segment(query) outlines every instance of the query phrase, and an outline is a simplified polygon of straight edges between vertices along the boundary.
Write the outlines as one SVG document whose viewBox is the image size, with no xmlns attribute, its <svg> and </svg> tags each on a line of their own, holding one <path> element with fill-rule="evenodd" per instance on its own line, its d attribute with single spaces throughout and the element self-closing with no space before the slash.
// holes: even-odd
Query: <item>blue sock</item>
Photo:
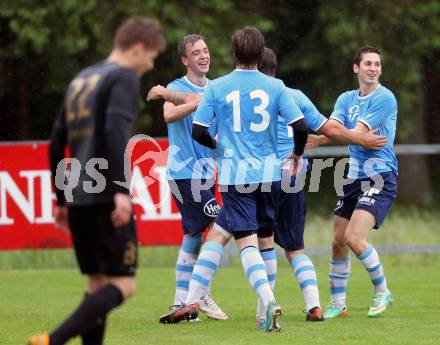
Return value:
<svg viewBox="0 0 440 345">
<path fill-rule="evenodd" d="M 189 289 L 187 298 L 185 302 L 187 305 L 198 301 L 204 296 L 209 293 L 210 288 L 210 284 L 215 274 L 224 251 L 224 248 L 219 242 L 211 241 L 204 244 L 194 267 L 190 282 L 189 283 Z"/>
<path fill-rule="evenodd" d="M 273 292 L 275 286 L 277 270 L 277 263 L 276 252 L 274 248 L 269 248 L 259 251 L 266 267 L 267 276 L 268 278 L 269 284 Z M 265 318 L 266 313 L 266 309 L 261 299 L 259 297 L 257 311 L 257 315 L 261 318 Z"/>
<path fill-rule="evenodd" d="M 350 273 L 350 267 L 351 259 L 349 255 L 345 258 L 340 260 L 330 259 L 330 268 L 329 279 L 330 285 L 331 303 L 340 308 L 346 307 L 346 289 L 347 283 Z"/>
<path fill-rule="evenodd" d="M 300 254 L 295 256 L 291 262 L 291 266 L 294 272 L 295 276 L 303 294 L 306 305 L 307 312 L 308 311 L 315 307 L 320 307 L 319 293 L 316 274 L 315 268 L 313 264 L 308 256 L 304 254 Z"/>
<path fill-rule="evenodd" d="M 378 253 L 372 245 L 369 245 L 365 252 L 358 256 L 359 260 L 361 260 L 369 275 L 376 292 L 387 292 L 387 285 L 382 264 L 380 262 Z"/>
<path fill-rule="evenodd" d="M 259 251 L 256 247 L 250 246 L 241 250 L 240 255 L 242 263 L 244 269 L 249 282 L 256 292 L 262 301 L 265 308 L 269 305 L 269 303 L 275 300 L 271 287 L 270 287 L 264 262 Z"/>
<path fill-rule="evenodd" d="M 174 305 L 179 305 L 184 303 L 187 297 L 189 285 L 194 266 L 196 262 L 200 249 L 202 237 L 200 234 L 195 236 L 184 236 L 177 260 L 176 267 L 176 287 L 175 294 Z"/>
</svg>

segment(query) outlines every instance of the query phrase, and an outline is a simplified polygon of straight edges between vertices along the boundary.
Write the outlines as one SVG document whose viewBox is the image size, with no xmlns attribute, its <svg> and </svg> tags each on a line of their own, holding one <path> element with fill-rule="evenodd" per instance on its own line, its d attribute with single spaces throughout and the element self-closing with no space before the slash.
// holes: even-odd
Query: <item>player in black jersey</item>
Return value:
<svg viewBox="0 0 440 345">
<path fill-rule="evenodd" d="M 54 126 L 50 147 L 50 162 L 57 200 L 55 211 L 55 222 L 57 227 L 71 232 L 76 256 L 81 272 L 87 276 L 85 298 L 75 311 L 51 334 L 44 333 L 33 337 L 29 340 L 28 345 L 61 345 L 77 335 L 82 336 L 82 345 L 98 345 L 103 343 L 107 314 L 135 292 L 135 271 L 137 264 L 137 236 L 127 184 L 116 184 L 115 181 L 128 182 L 124 172 L 124 153 L 138 108 L 140 76 L 153 68 L 155 58 L 166 47 L 159 23 L 143 17 L 131 17 L 120 26 L 115 36 L 112 51 L 107 59 L 83 70 L 72 80 L 67 90 L 63 105 Z M 68 182 L 64 181 L 64 149 L 68 145 L 71 152 L 71 165 Z"/>
</svg>

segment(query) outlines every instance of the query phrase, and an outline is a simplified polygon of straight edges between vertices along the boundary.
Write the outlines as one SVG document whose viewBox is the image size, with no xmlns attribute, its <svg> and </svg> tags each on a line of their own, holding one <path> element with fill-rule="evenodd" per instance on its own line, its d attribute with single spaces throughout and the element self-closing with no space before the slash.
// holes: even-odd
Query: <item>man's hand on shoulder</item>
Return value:
<svg viewBox="0 0 440 345">
<path fill-rule="evenodd" d="M 386 136 L 378 135 L 374 134 L 378 131 L 378 127 L 377 129 L 370 130 L 362 135 L 362 146 L 363 146 L 369 149 L 377 150 L 381 149 L 385 144 L 386 146 L 387 140 L 388 140 Z"/>
</svg>

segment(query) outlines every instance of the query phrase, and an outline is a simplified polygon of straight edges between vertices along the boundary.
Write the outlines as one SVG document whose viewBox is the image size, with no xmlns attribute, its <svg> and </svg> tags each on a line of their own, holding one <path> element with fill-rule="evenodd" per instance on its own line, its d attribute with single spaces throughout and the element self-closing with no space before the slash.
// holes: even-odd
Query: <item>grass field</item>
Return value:
<svg viewBox="0 0 440 345">
<path fill-rule="evenodd" d="M 369 238 L 373 244 L 393 246 L 398 245 L 412 246 L 423 245 L 433 245 L 440 246 L 440 232 L 438 231 L 440 222 L 440 212 L 436 210 L 424 211 L 414 208 L 394 207 L 379 231 L 372 231 Z M 19 269 L 62 268 L 76 268 L 76 262 L 72 250 L 27 250 L 19 251 L 0 252 L 0 270 Z M 320 247 L 329 248 L 332 238 L 332 215 L 323 215 L 313 210 L 309 210 L 306 223 L 305 238 L 306 248 Z M 178 248 L 174 247 L 161 248 L 156 246 L 142 251 L 140 267 L 172 267 L 175 263 Z"/>
<path fill-rule="evenodd" d="M 234 261 L 231 267 L 219 269 L 212 290 L 216 300 L 230 315 L 229 321 L 215 321 L 204 318 L 202 322 L 173 325 L 159 325 L 158 318 L 172 302 L 174 270 L 170 264 L 177 248 L 160 249 L 162 257 L 168 249 L 170 260 L 158 266 L 139 269 L 137 295 L 110 316 L 106 345 L 181 344 L 387 344 L 438 344 L 440 315 L 440 255 L 382 256 L 390 287 L 395 296 L 396 302 L 387 312 L 385 317 L 377 319 L 366 319 L 366 312 L 372 295 L 368 277 L 357 260 L 353 259 L 353 271 L 349 281 L 348 297 L 350 314 L 348 318 L 332 320 L 319 323 L 305 323 L 302 297 L 286 261 L 280 257 L 276 294 L 284 313 L 282 320 L 283 331 L 279 334 L 267 334 L 254 328 L 256 297 L 245 278 L 242 268 Z M 81 291 L 83 280 L 76 269 L 36 269 L 32 270 L 0 270 L 0 345 L 24 344 L 28 336 L 36 332 L 53 328 L 74 308 L 82 297 Z M 323 306 L 328 302 L 327 280 L 328 258 L 314 258 L 317 268 Z M 142 250 L 147 258 L 156 250 Z M 76 339 L 68 344 L 77 345 L 81 342 Z"/>
</svg>

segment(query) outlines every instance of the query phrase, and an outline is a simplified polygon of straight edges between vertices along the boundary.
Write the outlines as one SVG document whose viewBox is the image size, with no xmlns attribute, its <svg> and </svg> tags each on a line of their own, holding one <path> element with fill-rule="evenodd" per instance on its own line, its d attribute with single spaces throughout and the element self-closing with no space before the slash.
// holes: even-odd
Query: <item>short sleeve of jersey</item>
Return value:
<svg viewBox="0 0 440 345">
<path fill-rule="evenodd" d="M 213 92 L 212 83 L 209 83 L 204 92 L 193 119 L 193 123 L 207 127 L 209 127 L 214 120 L 215 116 L 215 110 L 214 112 L 215 106 L 214 94 Z"/>
<path fill-rule="evenodd" d="M 167 88 L 175 91 L 180 91 L 180 89 L 179 84 L 175 81 L 170 82 L 167 86 Z"/>
<path fill-rule="evenodd" d="M 312 102 L 305 94 L 298 90 L 298 97 L 301 104 L 301 109 L 303 110 L 303 114 L 308 128 L 315 132 L 319 131 L 319 130 L 324 124 L 328 119 L 320 113 L 316 107 Z"/>
<path fill-rule="evenodd" d="M 281 92 L 279 100 L 279 107 L 278 111 L 280 116 L 289 124 L 291 124 L 299 120 L 304 117 L 299 107 L 295 101 L 292 98 L 287 87 L 286 87 L 282 81 L 280 81 L 280 92 Z"/>
<path fill-rule="evenodd" d="M 364 124 L 371 130 L 375 128 L 379 128 L 390 115 L 397 113 L 397 102 L 394 95 L 385 93 L 381 95 L 377 98 L 372 101 L 368 110 L 365 114 L 362 114 L 358 121 Z"/>
<path fill-rule="evenodd" d="M 331 115 L 330 114 L 330 119 L 334 119 L 341 123 L 341 124 L 345 126 L 346 124 L 346 118 L 347 114 L 346 105 L 346 93 L 342 93 L 338 98 L 335 104 L 334 109 Z"/>
</svg>

